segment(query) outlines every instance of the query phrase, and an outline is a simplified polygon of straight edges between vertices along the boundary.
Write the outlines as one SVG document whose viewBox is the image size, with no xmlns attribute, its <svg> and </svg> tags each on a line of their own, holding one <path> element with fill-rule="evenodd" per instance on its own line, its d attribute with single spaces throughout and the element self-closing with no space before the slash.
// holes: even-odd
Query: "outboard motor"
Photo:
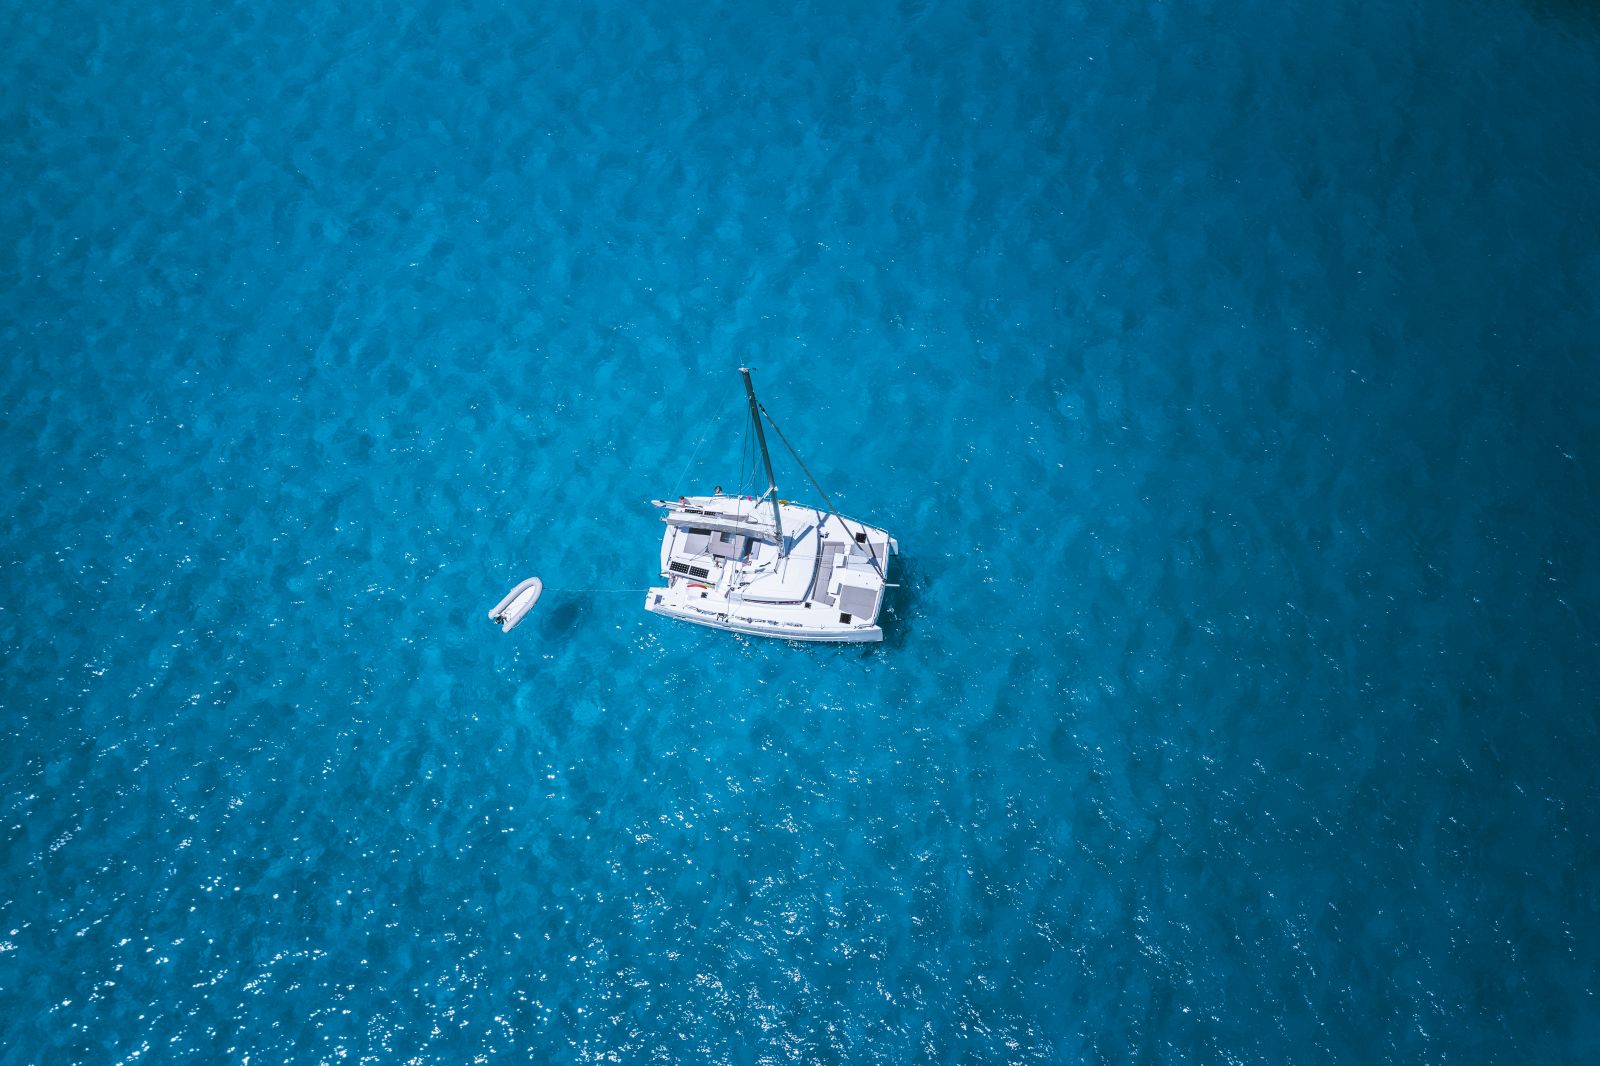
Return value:
<svg viewBox="0 0 1600 1066">
<path fill-rule="evenodd" d="M 488 614 L 488 618 L 494 623 L 501 626 L 503 632 L 510 632 L 531 610 L 541 595 L 543 587 L 540 578 L 531 577 L 516 585 Z"/>
</svg>

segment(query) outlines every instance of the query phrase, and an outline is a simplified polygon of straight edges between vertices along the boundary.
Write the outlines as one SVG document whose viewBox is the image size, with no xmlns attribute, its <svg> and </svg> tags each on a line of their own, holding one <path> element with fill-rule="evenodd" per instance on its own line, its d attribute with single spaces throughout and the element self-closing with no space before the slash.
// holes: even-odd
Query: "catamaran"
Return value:
<svg viewBox="0 0 1600 1066">
<path fill-rule="evenodd" d="M 769 488 L 759 496 L 724 494 L 719 488 L 710 495 L 681 496 L 675 501 L 651 501 L 664 512 L 665 532 L 659 557 L 665 586 L 647 589 L 645 609 L 660 615 L 739 633 L 806 641 L 875 642 L 884 638 L 878 621 L 888 583 L 889 558 L 898 554 L 898 542 L 884 530 L 840 515 L 795 454 L 796 461 L 827 504 L 826 510 L 780 499 L 763 425 L 763 416 L 793 455 L 793 448 L 756 398 L 749 368 L 740 368 Z"/>
</svg>

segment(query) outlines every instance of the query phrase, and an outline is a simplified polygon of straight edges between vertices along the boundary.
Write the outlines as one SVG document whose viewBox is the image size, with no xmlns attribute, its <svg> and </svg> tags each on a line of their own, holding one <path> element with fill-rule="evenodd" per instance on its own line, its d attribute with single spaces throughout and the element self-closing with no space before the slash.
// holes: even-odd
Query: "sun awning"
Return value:
<svg viewBox="0 0 1600 1066">
<path fill-rule="evenodd" d="M 841 584 L 838 602 L 840 611 L 859 618 L 872 619 L 876 616 L 878 601 L 878 591 L 852 584 Z"/>
<path fill-rule="evenodd" d="M 742 520 L 735 516 L 717 516 L 705 514 L 689 514 L 673 511 L 662 517 L 665 522 L 680 527 L 733 533 L 776 544 L 777 540 L 776 530 L 769 524 L 754 520 Z"/>
</svg>

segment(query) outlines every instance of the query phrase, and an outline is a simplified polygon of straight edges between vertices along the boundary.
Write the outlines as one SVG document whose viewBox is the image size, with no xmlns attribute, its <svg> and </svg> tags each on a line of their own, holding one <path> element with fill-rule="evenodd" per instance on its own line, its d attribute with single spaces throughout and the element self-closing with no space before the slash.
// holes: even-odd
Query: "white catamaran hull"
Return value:
<svg viewBox="0 0 1600 1066">
<path fill-rule="evenodd" d="M 657 614 L 714 628 L 750 635 L 809 641 L 858 643 L 881 642 L 884 636 L 881 627 L 874 625 L 829 631 L 807 628 L 801 623 L 775 623 L 747 616 L 742 617 L 732 611 L 719 613 L 682 603 L 667 602 L 663 597 L 653 595 L 646 603 L 646 609 Z M 654 594 L 663 590 L 650 590 Z"/>
<path fill-rule="evenodd" d="M 886 589 L 889 559 L 898 552 L 898 544 L 885 531 L 811 507 L 779 502 L 785 550 L 779 553 L 770 500 L 718 495 L 682 498 L 675 503 L 655 502 L 667 510 L 660 569 L 667 585 L 646 590 L 645 608 L 653 613 L 731 632 L 793 640 L 832 642 L 878 642 L 884 638 L 878 619 Z"/>
</svg>

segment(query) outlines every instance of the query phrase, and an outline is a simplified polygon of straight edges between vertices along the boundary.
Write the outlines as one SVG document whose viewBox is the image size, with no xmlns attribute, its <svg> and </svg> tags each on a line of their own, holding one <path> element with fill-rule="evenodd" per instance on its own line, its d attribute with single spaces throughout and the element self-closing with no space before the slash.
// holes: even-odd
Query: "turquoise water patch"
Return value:
<svg viewBox="0 0 1600 1066">
<path fill-rule="evenodd" d="M 13 504 L 0 546 L 5 888 L 0 897 L 4 1061 L 464 1061 L 497 1054 L 542 1061 L 1576 1061 L 1596 1045 L 1596 670 L 1600 233 L 1600 24 L 1581 5 L 1423 2 L 1365 9 L 1296 4 L 733 6 L 104 8 L 72 3 L 0 14 L 11 58 L 0 70 L 0 478 Z M 661 528 L 647 501 L 740 478 L 741 365 L 843 511 L 890 528 L 903 548 L 880 647 L 817 647 L 738 639 L 645 614 Z M 483 613 L 530 573 L 549 586 L 533 616 L 503 636 Z"/>
</svg>

